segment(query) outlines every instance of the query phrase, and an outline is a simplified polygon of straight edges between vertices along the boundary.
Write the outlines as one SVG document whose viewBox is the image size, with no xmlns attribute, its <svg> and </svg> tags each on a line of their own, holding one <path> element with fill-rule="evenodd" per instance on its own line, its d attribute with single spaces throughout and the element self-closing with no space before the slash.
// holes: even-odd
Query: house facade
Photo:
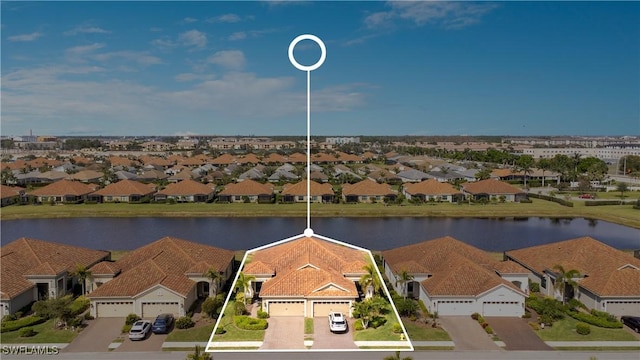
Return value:
<svg viewBox="0 0 640 360">
<path fill-rule="evenodd" d="M 503 199 L 507 202 L 519 202 L 520 200 L 527 199 L 526 193 L 522 190 L 507 183 L 494 179 L 487 179 L 475 182 L 464 183 L 460 186 L 462 191 L 465 196 L 476 201 L 485 200 L 491 200 L 495 199 L 497 201 Z"/>
<path fill-rule="evenodd" d="M 0 247 L 1 262 L 0 287 L 0 315 L 13 314 L 32 302 L 48 298 L 62 296 L 73 291 L 74 284 L 78 284 L 78 280 L 72 275 L 78 265 L 88 268 L 95 264 L 110 258 L 110 252 L 94 250 L 23 237 Z"/>
<path fill-rule="evenodd" d="M 131 312 L 145 318 L 152 318 L 162 313 L 172 313 L 177 317 L 185 315 L 196 299 L 208 296 L 213 296 L 230 277 L 233 272 L 234 252 L 173 237 L 165 237 L 131 252 L 115 262 L 101 262 L 91 268 L 92 279 L 88 286 L 91 291 L 88 295 L 91 301 L 90 313 L 96 317 L 126 317 Z M 220 283 L 213 283 L 204 274 L 211 269 L 218 272 L 221 277 Z"/>
<path fill-rule="evenodd" d="M 307 181 L 302 181 L 295 184 L 285 184 L 281 193 L 281 201 L 284 203 L 307 202 Z M 310 197 L 309 201 L 315 203 L 332 203 L 335 195 L 331 184 L 327 183 L 320 184 L 320 183 L 313 181 L 309 181 Z"/>
<path fill-rule="evenodd" d="M 417 183 L 408 183 L 403 185 L 402 192 L 408 200 L 418 200 L 424 202 L 428 201 L 449 202 L 456 202 L 463 199 L 462 193 L 450 184 L 440 182 L 434 179 L 430 179 Z"/>
<path fill-rule="evenodd" d="M 364 273 L 363 268 L 372 260 L 369 252 L 317 235 L 310 237 L 300 235 L 280 242 L 249 251 L 241 273 L 255 277 L 251 284 L 250 296 L 260 299 L 264 310 L 272 316 L 326 317 L 331 311 L 338 311 L 350 316 L 353 303 L 360 298 L 357 282 Z"/>
<path fill-rule="evenodd" d="M 470 315 L 476 312 L 485 316 L 519 317 L 524 314 L 524 304 L 528 291 L 528 271 L 515 263 L 505 263 L 497 261 L 488 253 L 450 237 L 445 237 L 388 250 L 383 252 L 384 270 L 397 292 L 406 296 L 422 300 L 431 313 L 436 312 L 440 315 Z M 394 280 L 405 271 L 414 278 L 405 284 Z"/>
<path fill-rule="evenodd" d="M 342 193 L 343 201 L 347 203 L 368 203 L 375 202 L 392 201 L 397 198 L 397 192 L 391 188 L 388 184 L 380 184 L 369 179 L 366 179 L 354 184 L 344 184 L 342 188 Z"/>
<path fill-rule="evenodd" d="M 555 285 L 561 275 L 556 265 L 561 266 L 565 271 L 576 270 L 580 275 L 574 279 L 578 286 L 575 291 L 570 286 L 566 287 L 564 294 L 566 299 L 576 298 L 591 309 L 608 312 L 617 316 L 636 314 L 640 314 L 640 260 L 590 237 L 583 237 L 574 239 L 505 252 L 505 258 L 518 263 L 530 271 L 530 280 L 540 284 L 540 293 L 562 300 L 561 293 L 557 290 Z"/>
<path fill-rule="evenodd" d="M 177 202 L 207 202 L 213 199 L 215 192 L 215 186 L 201 183 L 190 179 L 186 179 L 179 182 L 169 184 L 164 189 L 157 192 L 154 196 L 156 201 L 165 201 L 171 199 L 175 200 Z"/>
<path fill-rule="evenodd" d="M 63 179 L 38 189 L 28 192 L 29 196 L 35 197 L 37 201 L 42 203 L 47 202 L 81 203 L 87 200 L 88 195 L 96 190 L 96 186 L 72 180 Z"/>
<path fill-rule="evenodd" d="M 108 185 L 105 187 L 89 195 L 89 199 L 98 202 L 123 202 L 127 203 L 132 202 L 138 202 L 145 198 L 151 198 L 154 193 L 155 193 L 156 189 L 154 184 L 145 184 L 137 181 L 125 179 Z"/>
<path fill-rule="evenodd" d="M 273 186 L 270 184 L 263 184 L 253 180 L 246 180 L 236 183 L 231 183 L 225 186 L 224 190 L 218 194 L 218 202 L 227 202 L 231 203 L 236 202 L 245 202 L 247 201 L 252 203 L 263 202 L 272 202 L 273 198 Z"/>
</svg>

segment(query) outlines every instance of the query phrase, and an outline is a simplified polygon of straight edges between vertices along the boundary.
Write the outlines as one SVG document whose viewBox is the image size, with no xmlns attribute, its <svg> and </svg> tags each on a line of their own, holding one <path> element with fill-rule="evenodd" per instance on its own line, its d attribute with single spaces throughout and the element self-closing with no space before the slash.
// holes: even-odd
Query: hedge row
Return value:
<svg viewBox="0 0 640 360">
<path fill-rule="evenodd" d="M 0 332 L 4 333 L 5 332 L 14 331 L 20 329 L 24 327 L 36 325 L 45 322 L 46 318 L 41 317 L 37 316 L 27 316 L 16 320 L 10 321 L 6 321 L 2 323 Z"/>
<path fill-rule="evenodd" d="M 265 330 L 268 326 L 267 320 L 254 318 L 244 315 L 237 315 L 233 317 L 235 323 L 238 328 L 246 330 Z"/>
<path fill-rule="evenodd" d="M 623 327 L 622 323 L 618 321 L 609 321 L 608 319 L 581 312 L 568 312 L 570 316 L 577 320 L 581 321 L 588 324 L 603 328 L 610 328 L 614 329 Z"/>
<path fill-rule="evenodd" d="M 549 201 L 555 202 L 563 206 L 572 207 L 574 206 L 573 202 L 564 200 L 553 196 L 543 195 L 542 194 L 528 193 L 528 196 L 531 197 Z"/>
<path fill-rule="evenodd" d="M 635 201 L 630 201 L 610 200 L 594 200 L 590 201 L 585 201 L 585 206 L 596 206 L 615 205 L 631 205 L 635 204 Z"/>
</svg>

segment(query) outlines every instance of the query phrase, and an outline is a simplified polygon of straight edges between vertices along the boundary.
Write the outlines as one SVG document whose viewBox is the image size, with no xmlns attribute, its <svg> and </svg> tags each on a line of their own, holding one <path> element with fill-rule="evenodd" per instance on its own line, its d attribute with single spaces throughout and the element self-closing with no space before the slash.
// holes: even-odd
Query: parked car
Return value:
<svg viewBox="0 0 640 360">
<path fill-rule="evenodd" d="M 338 312 L 332 312 L 328 314 L 329 320 L 329 327 L 331 332 L 345 332 L 349 329 L 348 328 L 347 322 L 343 314 Z"/>
<path fill-rule="evenodd" d="M 151 322 L 147 320 L 139 320 L 134 323 L 131 328 L 129 332 L 128 336 L 130 340 L 143 340 L 147 338 L 151 331 Z"/>
<path fill-rule="evenodd" d="M 637 333 L 640 333 L 640 316 L 622 316 L 621 318 L 621 322 L 633 330 Z"/>
<path fill-rule="evenodd" d="M 592 194 L 580 194 L 579 197 L 581 199 L 595 199 L 595 196 Z"/>
<path fill-rule="evenodd" d="M 162 314 L 157 316 L 152 326 L 152 331 L 154 334 L 165 333 L 169 333 L 174 322 L 174 316 L 171 314 Z"/>
</svg>

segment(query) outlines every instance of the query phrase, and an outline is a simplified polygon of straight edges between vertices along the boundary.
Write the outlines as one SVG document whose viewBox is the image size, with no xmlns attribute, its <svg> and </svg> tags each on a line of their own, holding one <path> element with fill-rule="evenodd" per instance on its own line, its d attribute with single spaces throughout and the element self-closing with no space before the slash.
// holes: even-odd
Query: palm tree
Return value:
<svg viewBox="0 0 640 360">
<path fill-rule="evenodd" d="M 411 357 L 405 357 L 401 358 L 400 355 L 400 351 L 396 351 L 394 355 L 391 355 L 384 358 L 384 360 L 413 360 L 413 358 Z"/>
<path fill-rule="evenodd" d="M 375 293 L 379 291 L 381 287 L 380 279 L 377 275 L 377 271 L 376 270 L 375 265 L 370 263 L 366 265 L 361 268 L 367 272 L 360 277 L 359 282 L 362 288 L 365 289 L 367 298 L 371 297 Z M 371 289 L 371 291 L 368 290 Z"/>
<path fill-rule="evenodd" d="M 620 192 L 621 194 L 620 196 L 621 200 L 621 204 L 624 198 L 624 192 L 628 191 L 628 185 L 625 183 L 620 182 L 620 183 L 617 184 L 616 190 Z"/>
<path fill-rule="evenodd" d="M 203 349 L 198 345 L 195 346 L 195 350 L 194 352 L 187 355 L 186 360 L 212 360 L 212 359 L 211 355 L 201 350 Z"/>
<path fill-rule="evenodd" d="M 400 285 L 402 288 L 402 293 L 404 297 L 405 299 L 407 295 L 407 283 L 413 280 L 414 276 L 410 274 L 405 270 L 401 270 L 400 274 L 396 275 L 396 286 Z"/>
<path fill-rule="evenodd" d="M 578 287 L 578 283 L 574 279 L 581 276 L 578 270 L 573 269 L 566 271 L 565 270 L 562 265 L 557 264 L 553 268 L 557 273 L 556 280 L 554 286 L 555 289 L 558 290 L 562 298 L 562 303 L 565 304 L 566 303 L 566 299 L 565 295 L 567 286 L 571 287 L 575 293 Z"/>
<path fill-rule="evenodd" d="M 213 297 L 215 293 L 216 294 L 221 281 L 225 278 L 223 276 L 220 272 L 213 268 L 210 268 L 202 275 L 210 280 L 210 296 Z"/>
<path fill-rule="evenodd" d="M 247 295 L 250 295 L 250 289 L 251 281 L 255 280 L 255 276 L 249 275 L 247 275 L 242 272 L 240 272 L 236 281 L 234 289 L 238 292 L 242 294 L 245 299 Z"/>
<path fill-rule="evenodd" d="M 71 274 L 73 276 L 77 277 L 79 280 L 82 286 L 82 294 L 83 296 L 86 292 L 85 291 L 86 279 L 91 277 L 92 275 L 91 271 L 85 266 L 80 264 L 77 264 L 74 270 Z"/>
</svg>

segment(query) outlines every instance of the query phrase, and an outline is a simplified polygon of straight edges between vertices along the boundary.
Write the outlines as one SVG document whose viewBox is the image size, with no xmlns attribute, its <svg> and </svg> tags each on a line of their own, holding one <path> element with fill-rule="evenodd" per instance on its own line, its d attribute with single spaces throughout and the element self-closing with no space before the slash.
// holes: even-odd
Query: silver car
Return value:
<svg viewBox="0 0 640 360">
<path fill-rule="evenodd" d="M 348 327 L 346 319 L 342 313 L 338 312 L 333 312 L 329 313 L 329 327 L 331 332 L 346 332 L 348 329 Z"/>
<path fill-rule="evenodd" d="M 130 340 L 144 340 L 150 334 L 151 330 L 151 322 L 147 320 L 139 320 L 134 323 L 131 328 L 129 332 L 128 336 Z"/>
</svg>

